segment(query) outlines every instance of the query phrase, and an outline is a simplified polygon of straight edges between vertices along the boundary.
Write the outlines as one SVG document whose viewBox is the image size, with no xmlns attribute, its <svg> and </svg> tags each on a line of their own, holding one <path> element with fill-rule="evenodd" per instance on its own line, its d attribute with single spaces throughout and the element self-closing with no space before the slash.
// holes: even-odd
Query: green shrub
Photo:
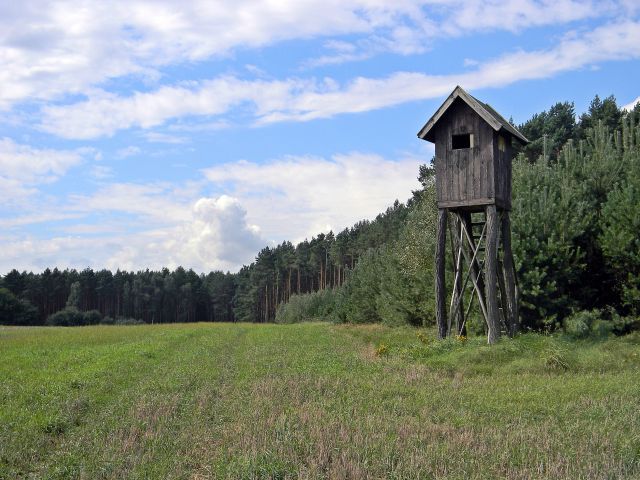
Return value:
<svg viewBox="0 0 640 480">
<path fill-rule="evenodd" d="M 117 317 L 115 320 L 115 325 L 140 325 L 146 323 L 142 320 L 131 318 L 121 317 Z"/>
<path fill-rule="evenodd" d="M 101 313 L 97 310 L 89 310 L 91 311 L 84 312 L 84 324 L 87 325 L 92 325 L 99 324 L 102 318 L 102 317 Z"/>
<path fill-rule="evenodd" d="M 55 313 L 50 315 L 49 316 L 46 321 L 46 325 L 53 326 L 77 326 L 84 325 L 83 313 L 74 307 L 68 307 Z"/>
<path fill-rule="evenodd" d="M 574 339 L 596 338 L 600 339 L 608 337 L 611 333 L 615 331 L 616 325 L 613 319 L 620 318 L 615 311 L 611 311 L 608 315 L 604 314 L 601 310 L 596 309 L 589 311 L 579 311 L 564 319 L 564 330 L 565 334 Z M 611 319 L 603 318 L 606 316 L 611 316 Z M 617 324 L 621 324 L 620 319 Z"/>
<path fill-rule="evenodd" d="M 588 338 L 592 332 L 592 325 L 597 321 L 601 319 L 601 311 L 597 310 L 590 311 L 579 311 L 564 319 L 564 331 L 570 338 L 579 339 Z"/>
<path fill-rule="evenodd" d="M 325 289 L 316 292 L 298 295 L 293 295 L 288 302 L 280 305 L 276 312 L 275 323 L 295 323 L 304 321 L 319 320 L 332 320 L 336 304 L 337 289 Z"/>
<path fill-rule="evenodd" d="M 625 335 L 631 333 L 632 331 L 636 331 L 640 330 L 640 317 L 632 316 L 628 316 L 624 317 L 620 315 L 613 309 L 611 312 L 611 322 L 612 332 L 616 335 Z"/>
<path fill-rule="evenodd" d="M 611 321 L 600 319 L 598 319 L 593 322 L 591 326 L 590 331 L 591 336 L 595 338 L 602 339 L 606 338 L 612 333 L 613 329 L 613 325 Z"/>
<path fill-rule="evenodd" d="M 67 307 L 49 316 L 46 321 L 46 325 L 53 326 L 77 326 L 92 325 L 100 323 L 102 317 L 99 311 L 95 310 L 86 311 L 86 312 L 81 311 L 74 307 Z"/>
<path fill-rule="evenodd" d="M 5 288 L 0 288 L 0 324 L 15 325 L 34 325 L 38 324 L 38 312 L 36 307 L 26 300 L 17 298 L 12 292 Z"/>
<path fill-rule="evenodd" d="M 542 353 L 542 358 L 545 364 L 549 369 L 554 370 L 558 370 L 565 371 L 570 368 L 569 362 L 567 356 L 567 352 L 557 344 L 550 344 Z"/>
</svg>

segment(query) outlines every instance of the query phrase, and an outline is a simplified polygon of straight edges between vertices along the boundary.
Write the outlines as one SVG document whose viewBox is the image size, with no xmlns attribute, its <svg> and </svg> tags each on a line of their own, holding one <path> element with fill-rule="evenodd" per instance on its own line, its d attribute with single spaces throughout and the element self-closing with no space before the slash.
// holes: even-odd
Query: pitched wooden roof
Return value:
<svg viewBox="0 0 640 480">
<path fill-rule="evenodd" d="M 458 97 L 463 101 L 471 108 L 496 131 L 504 130 L 512 135 L 524 145 L 530 141 L 516 129 L 505 119 L 489 105 L 480 101 L 466 92 L 463 88 L 457 86 L 446 100 L 418 133 L 418 138 L 432 142 L 436 141 L 433 129 L 442 116 Z"/>
</svg>

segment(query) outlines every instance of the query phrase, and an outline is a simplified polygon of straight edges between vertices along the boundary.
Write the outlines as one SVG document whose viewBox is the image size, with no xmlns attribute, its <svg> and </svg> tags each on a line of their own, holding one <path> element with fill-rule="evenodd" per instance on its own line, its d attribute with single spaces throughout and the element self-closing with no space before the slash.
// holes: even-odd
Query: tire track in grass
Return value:
<svg viewBox="0 0 640 480">
<path fill-rule="evenodd" d="M 102 376 L 103 389 L 114 388 L 113 393 L 95 404 L 95 409 L 84 419 L 82 427 L 69 432 L 41 464 L 40 471 L 45 476 L 55 478 L 144 478 L 160 476 L 175 469 L 182 461 L 178 452 L 183 450 L 178 440 L 180 430 L 187 427 L 199 386 L 207 375 L 214 381 L 219 372 L 215 365 L 227 355 L 223 354 L 230 333 L 228 328 L 208 325 L 182 325 L 178 330 L 157 333 L 164 341 L 160 342 L 152 338 L 146 348 L 128 358 L 117 357 L 114 361 L 121 362 L 120 368 Z M 164 326 L 156 326 L 160 329 L 169 328 Z"/>
<path fill-rule="evenodd" d="M 148 339 L 143 327 L 83 327 L 74 329 L 43 328 L 36 331 L 16 332 L 11 342 L 4 343 L 5 350 L 13 361 L 5 364 L 7 368 L 16 363 L 20 366 L 19 374 L 4 376 L 7 394 L 0 417 L 1 428 L 0 457 L 9 478 L 26 476 L 41 469 L 42 464 L 59 449 L 66 439 L 76 433 L 88 419 L 92 418 L 109 398 L 111 388 L 123 384 L 124 379 L 131 380 L 144 371 L 144 361 L 124 363 L 121 359 L 136 357 L 135 352 L 148 343 L 162 349 L 163 343 L 158 338 Z"/>
</svg>

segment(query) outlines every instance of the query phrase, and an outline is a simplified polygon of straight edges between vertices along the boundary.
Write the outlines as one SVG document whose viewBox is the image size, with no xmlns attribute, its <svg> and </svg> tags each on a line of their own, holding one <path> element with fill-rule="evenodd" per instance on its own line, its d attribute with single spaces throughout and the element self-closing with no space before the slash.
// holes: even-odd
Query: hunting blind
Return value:
<svg viewBox="0 0 640 480">
<path fill-rule="evenodd" d="M 458 335 L 465 335 L 465 321 L 476 297 L 486 324 L 489 343 L 494 343 L 503 331 L 510 335 L 516 333 L 518 322 L 518 294 L 511 245 L 510 227 L 512 142 L 517 141 L 524 145 L 529 141 L 490 106 L 476 99 L 458 86 L 419 132 L 417 137 L 435 144 L 436 193 L 438 212 L 436 252 L 436 318 L 440 339 L 450 335 L 454 324 Z M 448 315 L 445 302 L 447 298 L 445 278 L 446 256 L 446 233 L 448 222 L 450 231 L 453 279 Z M 470 297 L 465 299 L 466 288 L 472 289 Z M 450 215 L 453 221 L 446 221 Z"/>
</svg>

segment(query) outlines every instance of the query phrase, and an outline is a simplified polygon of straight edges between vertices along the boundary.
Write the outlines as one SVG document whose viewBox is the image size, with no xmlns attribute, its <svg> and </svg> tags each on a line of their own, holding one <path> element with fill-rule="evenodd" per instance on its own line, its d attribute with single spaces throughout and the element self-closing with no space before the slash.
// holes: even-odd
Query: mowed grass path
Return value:
<svg viewBox="0 0 640 480">
<path fill-rule="evenodd" d="M 639 335 L 593 343 L 573 344 L 549 337 L 526 335 L 489 348 L 480 340 L 421 343 L 413 329 L 302 324 L 288 326 L 237 324 L 186 324 L 151 326 L 56 328 L 0 328 L 0 478 L 247 478 L 425 479 L 434 478 L 640 478 L 640 339 Z M 381 343 L 389 348 L 385 355 L 375 355 Z"/>
</svg>

